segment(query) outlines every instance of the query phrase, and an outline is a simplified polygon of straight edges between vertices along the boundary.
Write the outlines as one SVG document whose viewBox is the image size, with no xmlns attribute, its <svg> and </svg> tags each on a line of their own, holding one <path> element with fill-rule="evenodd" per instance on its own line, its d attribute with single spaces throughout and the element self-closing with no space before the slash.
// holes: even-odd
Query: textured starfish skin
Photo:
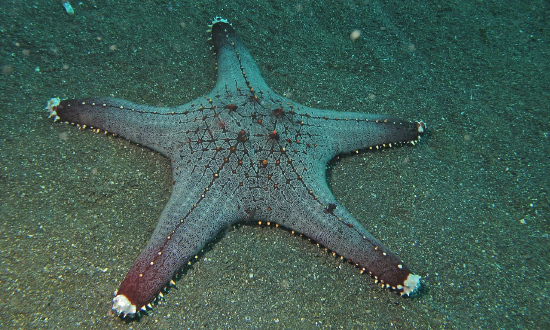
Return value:
<svg viewBox="0 0 550 330">
<path fill-rule="evenodd" d="M 162 153 L 171 160 L 173 171 L 172 194 L 147 245 L 121 284 L 113 301 L 113 308 L 120 316 L 133 315 L 153 301 L 184 265 L 221 231 L 238 222 L 263 221 L 278 224 L 308 237 L 340 255 L 367 272 L 383 285 L 407 296 L 420 288 L 419 276 L 412 274 L 400 260 L 366 230 L 335 199 L 327 185 L 325 175 L 327 162 L 339 154 L 366 148 L 416 142 L 425 130 L 423 122 L 408 122 L 384 116 L 309 108 L 276 94 L 267 86 L 251 56 L 231 25 L 221 18 L 215 18 L 212 27 L 212 39 L 217 56 L 218 70 L 217 84 L 209 94 L 178 107 L 162 108 L 135 104 L 124 100 L 109 98 L 67 100 L 51 99 L 47 108 L 55 119 L 108 131 Z"/>
</svg>

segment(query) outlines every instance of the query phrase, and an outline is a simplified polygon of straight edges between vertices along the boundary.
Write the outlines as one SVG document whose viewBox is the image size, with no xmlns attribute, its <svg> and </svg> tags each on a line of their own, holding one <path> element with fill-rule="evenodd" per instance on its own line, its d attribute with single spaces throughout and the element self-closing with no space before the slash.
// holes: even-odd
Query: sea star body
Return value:
<svg viewBox="0 0 550 330">
<path fill-rule="evenodd" d="M 365 148 L 417 142 L 424 130 L 423 122 L 408 122 L 380 115 L 314 109 L 296 103 L 273 92 L 264 81 L 255 63 L 233 27 L 225 20 L 218 17 L 212 23 L 212 39 L 217 56 L 218 70 L 217 84 L 209 94 L 178 107 L 162 108 L 135 104 L 124 100 L 109 98 L 67 100 L 51 99 L 47 108 L 55 119 L 111 132 L 162 153 L 172 161 L 173 183 L 171 196 L 147 245 L 122 282 L 113 301 L 113 309 L 121 316 L 133 315 L 146 308 L 171 281 L 178 271 L 221 231 L 238 222 L 263 221 L 279 225 L 302 234 L 340 255 L 367 272 L 383 285 L 408 296 L 420 287 L 420 277 L 411 273 L 401 261 L 357 222 L 335 199 L 326 183 L 326 163 L 337 155 Z"/>
</svg>

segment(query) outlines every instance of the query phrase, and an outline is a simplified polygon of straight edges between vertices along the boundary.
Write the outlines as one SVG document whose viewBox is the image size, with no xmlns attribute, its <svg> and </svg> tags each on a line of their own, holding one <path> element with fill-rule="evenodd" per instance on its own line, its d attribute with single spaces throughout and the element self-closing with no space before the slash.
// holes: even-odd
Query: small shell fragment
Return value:
<svg viewBox="0 0 550 330">
<path fill-rule="evenodd" d="M 69 0 L 61 0 L 61 2 L 66 11 L 68 15 L 73 16 L 75 13 L 73 8 L 69 2 Z"/>
</svg>

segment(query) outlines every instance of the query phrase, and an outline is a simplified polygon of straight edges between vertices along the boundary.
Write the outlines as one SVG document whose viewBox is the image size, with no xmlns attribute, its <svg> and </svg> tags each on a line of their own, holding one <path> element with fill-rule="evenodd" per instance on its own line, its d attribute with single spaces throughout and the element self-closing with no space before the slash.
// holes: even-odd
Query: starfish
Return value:
<svg viewBox="0 0 550 330">
<path fill-rule="evenodd" d="M 372 276 L 376 282 L 405 296 L 411 295 L 420 288 L 420 276 L 411 273 L 401 260 L 368 232 L 333 196 L 326 182 L 326 163 L 338 155 L 368 148 L 390 147 L 397 144 L 416 144 L 425 128 L 424 122 L 410 122 L 379 115 L 316 109 L 299 104 L 275 93 L 264 81 L 254 61 L 233 27 L 227 20 L 216 16 L 211 25 L 212 41 L 217 57 L 217 83 L 209 94 L 177 107 L 153 107 L 113 98 L 97 98 L 62 100 L 55 98 L 50 100 L 46 108 L 55 119 L 100 131 L 104 130 L 159 152 L 171 160 L 173 175 L 172 192 L 151 238 L 115 294 L 112 308 L 122 317 L 139 315 L 141 310 L 145 311 L 173 281 L 174 276 L 210 241 L 225 229 L 238 223 L 254 221 L 277 225 L 305 236 L 344 258 Z"/>
</svg>

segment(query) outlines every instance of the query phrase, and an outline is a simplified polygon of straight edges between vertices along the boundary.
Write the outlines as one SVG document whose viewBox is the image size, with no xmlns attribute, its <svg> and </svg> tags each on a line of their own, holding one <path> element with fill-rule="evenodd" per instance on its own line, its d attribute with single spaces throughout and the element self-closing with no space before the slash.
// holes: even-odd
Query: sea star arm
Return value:
<svg viewBox="0 0 550 330">
<path fill-rule="evenodd" d="M 378 240 L 373 236 L 342 206 L 337 202 L 327 186 L 319 186 L 315 183 L 303 182 L 311 188 L 311 193 L 308 198 L 293 202 L 288 210 L 289 216 L 276 219 L 274 221 L 311 239 L 344 258 L 372 276 L 382 287 L 390 288 L 408 297 L 420 288 L 420 276 L 413 274 L 402 261 Z"/>
<path fill-rule="evenodd" d="M 162 291 L 170 282 L 181 268 L 199 253 L 203 247 L 221 231 L 237 221 L 237 215 L 229 211 L 233 201 L 222 194 L 217 194 L 218 198 L 209 193 L 209 198 L 205 199 L 204 194 L 197 195 L 198 188 L 191 192 L 186 189 L 178 189 L 173 191 L 169 201 L 162 213 L 155 231 L 143 251 L 139 256 L 118 289 L 113 300 L 113 309 L 121 316 L 136 314 L 140 310 L 144 310 Z"/>
<path fill-rule="evenodd" d="M 240 37 L 232 26 L 225 20 L 217 16 L 212 23 L 212 39 L 217 56 L 217 61 L 218 79 L 214 90 L 222 90 L 226 87 L 236 87 L 244 91 L 248 90 L 267 91 L 271 90 L 265 82 L 253 58 L 243 43 Z"/>
<path fill-rule="evenodd" d="M 416 144 L 425 131 L 425 125 L 422 121 L 414 122 L 406 121 L 383 115 L 305 108 L 300 108 L 296 105 L 296 117 L 300 122 L 302 126 L 310 126 L 323 133 L 316 136 L 311 136 L 311 145 L 321 145 L 325 148 L 317 148 L 325 151 L 324 155 L 326 162 L 339 154 L 353 152 L 362 149 L 377 147 L 387 147 L 407 143 Z"/>
<path fill-rule="evenodd" d="M 83 127 L 89 127 L 98 131 L 103 131 L 123 137 L 131 141 L 148 147 L 170 158 L 180 139 L 179 135 L 186 131 L 186 126 L 191 120 L 187 119 L 191 113 L 204 109 L 204 105 L 191 103 L 175 108 L 157 107 L 137 104 L 129 101 L 115 98 L 94 98 L 61 100 L 57 97 L 49 100 L 46 108 L 55 121 L 59 120 Z M 176 132 L 167 128 L 177 123 L 181 128 Z M 206 99 L 204 103 L 208 103 Z"/>
</svg>

